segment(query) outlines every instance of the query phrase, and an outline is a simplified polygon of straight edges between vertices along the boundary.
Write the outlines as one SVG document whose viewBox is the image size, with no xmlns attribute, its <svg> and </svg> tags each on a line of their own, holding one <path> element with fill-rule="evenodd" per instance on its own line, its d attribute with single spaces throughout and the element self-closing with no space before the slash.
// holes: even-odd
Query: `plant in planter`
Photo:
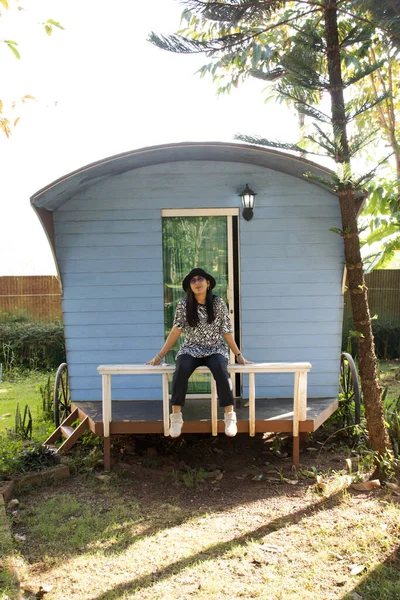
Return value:
<svg viewBox="0 0 400 600">
<path fill-rule="evenodd" d="M 16 475 L 24 474 L 28 472 L 45 470 L 49 467 L 54 466 L 60 462 L 60 457 L 53 449 L 41 445 L 40 442 L 28 442 L 5 436 L 0 436 L 0 480 L 6 480 L 11 478 Z"/>
</svg>

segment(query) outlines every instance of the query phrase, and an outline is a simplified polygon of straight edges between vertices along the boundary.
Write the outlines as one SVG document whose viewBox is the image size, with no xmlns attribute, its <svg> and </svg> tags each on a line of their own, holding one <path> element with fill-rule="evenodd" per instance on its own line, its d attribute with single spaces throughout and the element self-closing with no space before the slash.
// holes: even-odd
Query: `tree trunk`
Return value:
<svg viewBox="0 0 400 600">
<path fill-rule="evenodd" d="M 336 162 L 339 168 L 343 168 L 342 181 L 339 185 L 338 195 L 341 213 L 345 255 L 354 326 L 363 336 L 358 338 L 359 360 L 359 370 L 369 436 L 372 448 L 381 455 L 391 446 L 384 420 L 381 398 L 382 390 L 377 372 L 377 365 L 366 286 L 363 272 L 356 212 L 354 188 L 351 182 L 350 155 L 347 134 L 346 119 L 341 68 L 341 61 L 337 21 L 337 11 L 336 0 L 325 0 L 324 11 L 325 34 L 327 47 L 326 53 L 329 77 L 329 91 L 331 99 L 331 113 L 333 130 L 336 142 Z"/>
</svg>

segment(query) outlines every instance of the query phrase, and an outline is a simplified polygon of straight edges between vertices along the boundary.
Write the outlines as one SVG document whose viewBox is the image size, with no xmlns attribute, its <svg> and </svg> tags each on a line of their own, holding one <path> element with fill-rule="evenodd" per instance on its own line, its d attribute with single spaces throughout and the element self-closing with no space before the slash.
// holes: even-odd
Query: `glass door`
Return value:
<svg viewBox="0 0 400 600">
<path fill-rule="evenodd" d="M 230 247 L 230 216 L 222 215 L 186 216 L 168 216 L 169 212 L 178 212 L 164 210 L 162 220 L 163 256 L 164 297 L 164 314 L 165 338 L 172 328 L 177 302 L 185 296 L 182 287 L 182 281 L 192 268 L 199 267 L 212 274 L 217 283 L 213 291 L 215 295 L 222 297 L 229 305 L 233 303 L 229 256 L 233 254 Z M 210 375 L 194 373 L 189 382 L 188 394 L 210 394 Z M 166 363 L 174 363 L 177 352 L 183 340 L 183 334 L 174 348 L 166 355 Z"/>
</svg>

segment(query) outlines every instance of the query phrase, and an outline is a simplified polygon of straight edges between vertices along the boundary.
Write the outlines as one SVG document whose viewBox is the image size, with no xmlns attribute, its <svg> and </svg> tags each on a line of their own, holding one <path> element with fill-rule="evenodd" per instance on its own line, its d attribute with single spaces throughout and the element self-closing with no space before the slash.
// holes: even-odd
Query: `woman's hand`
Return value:
<svg viewBox="0 0 400 600">
<path fill-rule="evenodd" d="M 152 366 L 156 366 L 161 364 L 162 360 L 162 358 L 157 354 L 154 358 L 144 364 L 147 364 Z"/>
<path fill-rule="evenodd" d="M 241 353 L 239 356 L 236 356 L 236 359 L 238 363 L 243 365 L 248 364 L 252 364 L 252 361 L 247 361 Z"/>
</svg>

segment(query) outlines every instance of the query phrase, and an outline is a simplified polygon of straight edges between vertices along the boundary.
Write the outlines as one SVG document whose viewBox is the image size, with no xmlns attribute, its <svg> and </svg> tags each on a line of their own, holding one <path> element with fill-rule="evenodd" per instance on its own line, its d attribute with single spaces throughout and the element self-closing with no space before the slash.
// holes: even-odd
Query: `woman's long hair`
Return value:
<svg viewBox="0 0 400 600">
<path fill-rule="evenodd" d="M 186 292 L 187 301 L 186 306 L 186 315 L 188 324 L 192 327 L 196 327 L 199 323 L 198 310 L 198 303 L 195 297 L 193 292 L 189 286 Z M 207 322 L 212 323 L 215 319 L 214 306 L 214 296 L 211 290 L 208 288 L 206 296 L 206 308 L 208 317 Z"/>
</svg>

